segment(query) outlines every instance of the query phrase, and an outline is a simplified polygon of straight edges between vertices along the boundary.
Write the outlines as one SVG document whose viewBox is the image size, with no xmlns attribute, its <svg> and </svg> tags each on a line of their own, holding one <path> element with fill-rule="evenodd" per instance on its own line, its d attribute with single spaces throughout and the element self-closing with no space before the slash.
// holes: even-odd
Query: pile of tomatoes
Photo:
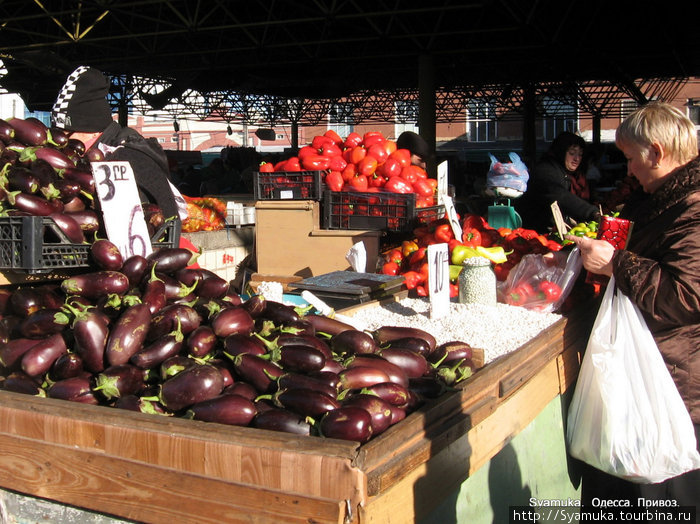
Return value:
<svg viewBox="0 0 700 524">
<path fill-rule="evenodd" d="M 432 244 L 447 243 L 450 259 L 450 296 L 455 297 L 459 295 L 458 276 L 465 256 L 483 256 L 491 260 L 498 281 L 505 281 L 509 273 L 526 254 L 542 254 L 552 251 L 559 251 L 562 247 L 561 243 L 534 230 L 522 228 L 494 228 L 489 225 L 486 219 L 476 214 L 466 214 L 460 218 L 462 237 L 456 239 L 447 217 L 414 229 L 410 239 L 403 240 L 401 244 L 384 251 L 380 272 L 392 275 L 403 275 L 406 287 L 416 296 L 425 296 L 429 294 L 427 285 L 428 279 L 427 247 Z"/>
<path fill-rule="evenodd" d="M 265 162 L 259 166 L 259 172 L 282 172 L 321 171 L 324 185 L 332 191 L 342 191 L 412 193 L 416 193 L 416 207 L 435 206 L 435 195 L 438 181 L 429 177 L 423 168 L 411 164 L 411 152 L 406 149 L 398 149 L 395 141 L 387 139 L 381 132 L 375 131 L 366 132 L 362 135 L 352 131 L 344 140 L 334 130 L 328 130 L 322 135 L 315 136 L 311 143 L 301 148 L 295 156 L 280 161 L 274 164 Z"/>
</svg>

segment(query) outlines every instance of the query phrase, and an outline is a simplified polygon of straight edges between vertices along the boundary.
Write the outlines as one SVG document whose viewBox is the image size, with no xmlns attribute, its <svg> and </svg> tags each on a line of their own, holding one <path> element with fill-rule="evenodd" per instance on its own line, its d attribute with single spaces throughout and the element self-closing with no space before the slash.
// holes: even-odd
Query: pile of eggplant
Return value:
<svg viewBox="0 0 700 524">
<path fill-rule="evenodd" d="M 6 120 L 0 119 L 0 217 L 28 215 L 51 217 L 65 237 L 51 240 L 67 241 L 76 244 L 89 243 L 97 237 L 105 235 L 98 208 L 99 204 L 90 162 L 104 160 L 104 154 L 97 148 L 86 149 L 83 142 L 70 136 L 62 129 L 47 126 L 38 119 L 32 117 L 25 119 L 13 118 Z M 165 221 L 161 210 L 153 204 L 145 204 L 144 211 L 149 231 L 153 234 Z"/>
<path fill-rule="evenodd" d="M 116 246 L 104 238 L 90 245 L 91 268 L 58 282 L 0 288 L 0 388 L 19 393 L 210 422 L 365 442 L 404 418 L 428 398 L 437 397 L 472 373 L 471 347 L 458 341 L 436 346 L 435 337 L 419 329 L 387 326 L 368 333 L 332 318 L 270 300 L 259 294 L 243 301 L 226 280 L 196 264 L 199 253 L 180 247 L 164 247 L 145 257 L 136 255 L 124 260 Z"/>
</svg>

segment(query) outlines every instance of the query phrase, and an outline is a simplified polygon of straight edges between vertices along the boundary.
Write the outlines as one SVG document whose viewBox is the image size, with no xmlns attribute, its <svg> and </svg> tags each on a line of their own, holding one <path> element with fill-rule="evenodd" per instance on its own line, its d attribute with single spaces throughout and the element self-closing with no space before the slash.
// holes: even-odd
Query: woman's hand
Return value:
<svg viewBox="0 0 700 524">
<path fill-rule="evenodd" d="M 571 235 L 565 235 L 566 239 L 571 241 L 579 247 L 584 268 L 592 273 L 601 275 L 612 276 L 612 260 L 615 250 L 611 244 L 604 240 L 598 240 L 587 237 L 582 237 Z"/>
</svg>

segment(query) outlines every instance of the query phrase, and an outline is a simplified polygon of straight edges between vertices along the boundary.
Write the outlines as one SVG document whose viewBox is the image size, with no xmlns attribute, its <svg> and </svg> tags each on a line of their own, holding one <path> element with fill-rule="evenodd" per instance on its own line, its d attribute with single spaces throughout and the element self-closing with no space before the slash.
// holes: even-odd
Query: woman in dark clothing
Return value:
<svg viewBox="0 0 700 524">
<path fill-rule="evenodd" d="M 637 305 L 646 322 L 694 424 L 696 437 L 700 434 L 700 160 L 695 126 L 680 110 L 664 103 L 652 102 L 635 111 L 621 124 L 616 133 L 616 145 L 627 158 L 628 172 L 638 180 L 644 194 L 628 201 L 620 215 L 634 222 L 632 234 L 625 249 L 616 250 L 607 241 L 581 237 L 566 236 L 580 247 L 584 267 L 593 273 L 614 276 L 617 288 Z M 590 469 L 584 471 L 582 500 L 589 503 L 593 498 L 626 499 L 637 505 L 637 498 L 674 501 L 681 506 L 697 506 L 700 502 L 700 470 L 695 470 L 656 484 L 634 484 Z"/>
<path fill-rule="evenodd" d="M 526 193 L 514 204 L 523 221 L 523 227 L 543 232 L 553 226 L 551 204 L 556 201 L 565 219 L 571 219 L 574 223 L 585 222 L 599 218 L 598 209 L 587 200 L 587 188 L 585 176 L 586 169 L 582 164 L 583 153 L 586 145 L 582 137 L 569 132 L 563 132 L 556 137 L 549 150 L 531 172 Z"/>
</svg>

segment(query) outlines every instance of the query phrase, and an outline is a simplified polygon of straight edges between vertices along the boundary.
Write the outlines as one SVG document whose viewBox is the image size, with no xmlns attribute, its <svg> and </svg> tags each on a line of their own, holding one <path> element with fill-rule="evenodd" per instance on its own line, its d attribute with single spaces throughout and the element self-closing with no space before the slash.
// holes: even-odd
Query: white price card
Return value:
<svg viewBox="0 0 700 524">
<path fill-rule="evenodd" d="M 450 305 L 449 286 L 449 276 L 448 245 L 445 243 L 429 245 L 427 249 L 428 271 L 428 280 L 430 304 L 430 319 L 445 317 L 449 312 Z"/>
<path fill-rule="evenodd" d="M 438 197 L 437 204 L 440 205 L 443 203 L 442 199 L 444 195 L 448 195 L 448 161 L 442 161 L 437 167 L 437 191 Z"/>
<path fill-rule="evenodd" d="M 442 195 L 442 200 L 451 228 L 456 239 L 462 239 L 462 230 L 458 215 L 456 211 L 452 197 L 451 197 L 446 194 Z"/>
<path fill-rule="evenodd" d="M 93 175 L 108 238 L 118 247 L 124 259 L 134 255 L 148 256 L 152 251 L 151 241 L 132 168 L 128 161 L 91 162 Z"/>
</svg>

